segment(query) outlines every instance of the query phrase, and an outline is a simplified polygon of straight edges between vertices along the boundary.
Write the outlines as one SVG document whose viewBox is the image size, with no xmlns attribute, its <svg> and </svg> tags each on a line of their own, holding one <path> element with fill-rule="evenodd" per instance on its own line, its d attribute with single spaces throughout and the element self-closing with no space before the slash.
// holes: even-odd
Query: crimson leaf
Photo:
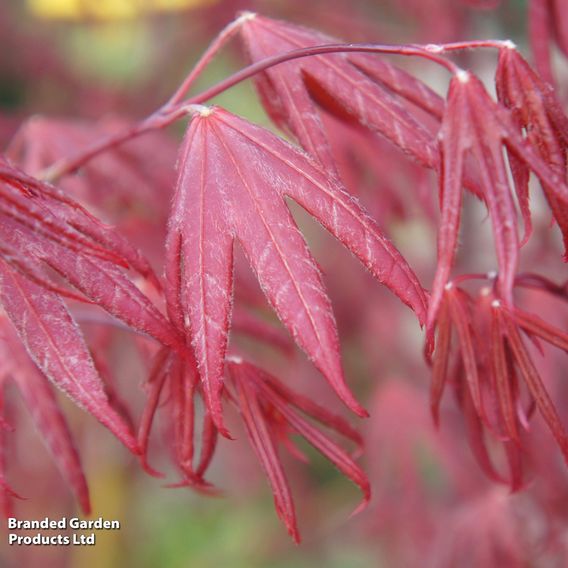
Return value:
<svg viewBox="0 0 568 568">
<path fill-rule="evenodd" d="M 256 82 L 263 104 L 276 123 L 291 132 L 305 149 L 315 157 L 332 173 L 335 168 L 325 130 L 316 103 L 325 110 L 342 118 L 357 122 L 382 135 L 421 164 L 435 168 L 437 161 L 431 125 L 437 121 L 421 120 L 413 110 L 420 108 L 438 119 L 443 113 L 444 101 L 423 83 L 400 69 L 368 55 L 343 53 L 304 58 L 273 67 L 258 75 Z M 310 29 L 255 15 L 246 20 L 241 29 L 244 42 L 250 59 L 255 62 L 271 56 L 301 48 L 326 44 L 341 43 L 335 39 Z"/>
<path fill-rule="evenodd" d="M 59 297 L 55 294 L 40 287 L 11 269 L 8 264 L 0 259 L 0 303 L 14 326 L 27 351 L 37 366 L 56 386 L 69 395 L 74 402 L 89 412 L 110 430 L 132 451 L 137 453 L 137 444 L 124 420 L 110 407 L 103 385 L 79 330 Z"/>
<path fill-rule="evenodd" d="M 37 429 L 44 441 L 60 471 L 72 489 L 84 513 L 89 515 L 90 509 L 90 502 L 88 488 L 77 450 L 73 441 L 69 427 L 58 405 L 52 389 L 46 379 L 30 359 L 8 321 L 0 319 L 0 353 L 5 360 L 9 362 L 7 372 L 15 382 L 29 411 Z"/>
<path fill-rule="evenodd" d="M 366 414 L 346 386 L 341 365 L 335 320 L 315 262 L 284 201 L 285 195 L 295 200 L 358 257 L 376 279 L 385 284 L 416 312 L 422 323 L 425 312 L 425 294 L 410 267 L 362 207 L 307 156 L 271 133 L 222 109 L 201 107 L 191 121 L 182 149 L 178 180 L 169 227 L 166 265 L 168 311 L 172 320 L 191 337 L 204 387 L 204 395 L 218 429 L 225 434 L 220 401 L 223 369 L 231 311 L 233 278 L 233 242 L 238 240 L 269 302 L 301 348 L 306 352 L 343 401 L 360 416 Z"/>
</svg>

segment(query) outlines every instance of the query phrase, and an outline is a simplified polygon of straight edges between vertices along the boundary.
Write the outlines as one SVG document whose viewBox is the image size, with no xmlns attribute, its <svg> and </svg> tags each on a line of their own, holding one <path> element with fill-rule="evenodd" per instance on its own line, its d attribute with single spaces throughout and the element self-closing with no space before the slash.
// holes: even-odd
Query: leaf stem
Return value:
<svg viewBox="0 0 568 568">
<path fill-rule="evenodd" d="M 190 73 L 164 106 L 169 107 L 173 106 L 181 102 L 195 81 L 219 51 L 229 40 L 233 38 L 243 23 L 255 16 L 249 12 L 245 12 L 227 25 L 218 35 L 209 46 Z"/>
<path fill-rule="evenodd" d="M 425 50 L 440 54 L 463 50 L 484 48 L 493 49 L 516 49 L 516 46 L 512 40 L 489 40 L 477 40 L 439 44 L 427 44 L 422 46 Z"/>
<path fill-rule="evenodd" d="M 182 101 L 195 80 L 223 45 L 233 36 L 243 22 L 252 15 L 244 13 L 222 31 L 206 51 L 192 71 L 172 96 L 167 103 L 141 122 L 121 132 L 102 138 L 73 156 L 61 159 L 36 175 L 44 181 L 54 182 L 61 177 L 76 170 L 92 159 L 104 152 L 150 131 L 163 128 L 191 112 L 191 105 L 202 103 L 243 81 L 273 66 L 300 58 L 335 53 L 374 53 L 421 57 L 441 65 L 453 74 L 461 72 L 460 68 L 452 62 L 440 56 L 441 53 L 463 49 L 483 47 L 497 48 L 512 47 L 513 43 L 494 40 L 484 40 L 446 44 L 435 44 L 419 45 L 415 44 L 397 45 L 370 44 L 366 43 L 332 44 L 303 48 L 272 56 L 247 66 L 204 91 L 186 100 Z"/>
<path fill-rule="evenodd" d="M 201 103 L 213 97 L 256 74 L 276 65 L 286 62 L 305 57 L 335 53 L 375 53 L 422 57 L 438 63 L 454 74 L 461 70 L 453 63 L 439 56 L 435 51 L 419 45 L 388 45 L 361 43 L 353 43 L 351 44 L 330 44 L 318 46 L 312 46 L 294 50 L 263 59 L 246 67 L 199 94 L 189 99 L 187 103 Z"/>
<path fill-rule="evenodd" d="M 62 177 L 75 171 L 89 161 L 102 153 L 120 145 L 148 132 L 166 127 L 188 113 L 184 107 L 169 108 L 165 113 L 165 106 L 136 124 L 117 133 L 100 138 L 88 147 L 71 156 L 60 159 L 47 168 L 36 174 L 37 178 L 47 182 L 53 183 Z"/>
</svg>

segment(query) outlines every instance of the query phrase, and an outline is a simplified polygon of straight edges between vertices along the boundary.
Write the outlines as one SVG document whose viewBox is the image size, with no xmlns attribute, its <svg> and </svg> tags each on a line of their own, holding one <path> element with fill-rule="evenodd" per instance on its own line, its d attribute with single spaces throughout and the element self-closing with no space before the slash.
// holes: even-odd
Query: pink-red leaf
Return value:
<svg viewBox="0 0 568 568">
<path fill-rule="evenodd" d="M 444 103 L 426 86 L 396 67 L 383 63 L 376 64 L 371 57 L 351 54 L 330 54 L 289 62 L 266 70 L 257 84 L 268 111 L 280 124 L 284 122 L 303 147 L 321 162 L 327 170 L 334 171 L 327 139 L 314 100 L 327 111 L 347 119 L 352 119 L 384 136 L 423 165 L 434 167 L 437 161 L 429 126 L 416 118 L 408 109 L 408 101 L 439 114 Z M 244 23 L 241 29 L 246 48 L 252 61 L 258 61 L 267 57 L 300 48 L 339 42 L 335 39 L 310 29 L 255 15 Z"/>
<path fill-rule="evenodd" d="M 277 513 L 284 523 L 295 542 L 300 542 L 300 537 L 297 526 L 294 505 L 290 489 L 275 446 L 273 437 L 262 411 L 260 404 L 254 389 L 250 385 L 245 377 L 235 379 L 239 407 L 252 446 L 270 482 L 274 496 L 274 500 Z M 242 371 L 239 365 L 231 366 L 231 372 L 239 375 Z"/>
<path fill-rule="evenodd" d="M 39 238 L 33 233 L 25 233 L 19 230 L 16 224 L 10 220 L 5 220 L 0 227 L 1 240 L 40 265 L 44 264 L 55 271 L 93 302 L 97 304 L 138 331 L 147 333 L 161 342 L 172 347 L 180 347 L 181 343 L 179 335 L 154 305 L 150 301 L 133 283 L 122 270 L 110 262 L 94 258 L 88 254 L 72 251 L 53 241 Z M 53 288 L 49 283 L 39 280 L 38 284 Z M 38 279 L 32 273 L 32 280 L 37 281 Z M 68 291 L 67 296 L 73 295 Z"/>
<path fill-rule="evenodd" d="M 71 487 L 84 514 L 89 514 L 90 510 L 89 492 L 77 450 L 75 446 L 67 423 L 58 405 L 52 390 L 46 378 L 40 373 L 23 348 L 18 338 L 12 330 L 8 329 L 9 323 L 5 320 L 2 331 L 2 339 L 0 343 L 0 353 L 11 361 L 11 375 L 18 388 L 35 424 L 37 430 L 50 452 L 61 473 Z"/>
<path fill-rule="evenodd" d="M 10 269 L 6 263 L 0 260 L 0 302 L 14 326 L 28 353 L 41 371 L 59 388 L 71 397 L 74 402 L 89 412 L 108 428 L 133 452 L 138 452 L 136 443 L 126 423 L 110 406 L 104 390 L 104 386 L 95 368 L 80 331 L 59 298 L 51 292 L 45 290 Z"/>
<path fill-rule="evenodd" d="M 224 433 L 220 402 L 223 364 L 232 303 L 232 259 L 233 241 L 238 240 L 270 303 L 295 339 L 326 377 L 343 401 L 358 414 L 365 414 L 346 386 L 341 367 L 336 326 L 319 271 L 297 227 L 283 198 L 288 196 L 299 202 L 362 261 L 379 281 L 383 282 L 416 311 L 422 322 L 425 309 L 425 294 L 409 266 L 354 199 L 350 197 L 309 158 L 271 133 L 219 108 L 200 110 L 192 120 L 184 144 L 174 207 L 170 220 L 167 248 L 168 310 L 180 326 L 190 331 L 207 402 L 216 425 Z"/>
<path fill-rule="evenodd" d="M 538 154 L 561 179 L 566 178 L 566 150 L 568 146 L 568 120 L 551 86 L 541 79 L 515 49 L 506 48 L 500 51 L 498 67 L 496 73 L 497 92 L 501 102 L 510 109 L 519 132 L 524 128 L 527 139 Z M 521 208 L 527 225 L 528 168 L 518 157 L 510 155 L 509 160 L 511 164 Z M 543 190 L 563 235 L 565 248 L 568 248 L 568 215 L 566 203 L 559 199 L 548 183 L 542 183 Z"/>
</svg>

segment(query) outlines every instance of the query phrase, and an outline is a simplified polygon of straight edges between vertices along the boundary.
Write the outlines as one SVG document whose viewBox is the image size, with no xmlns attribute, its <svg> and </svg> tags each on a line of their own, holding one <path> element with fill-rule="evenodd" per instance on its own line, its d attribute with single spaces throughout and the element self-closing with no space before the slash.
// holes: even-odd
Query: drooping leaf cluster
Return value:
<svg viewBox="0 0 568 568">
<path fill-rule="evenodd" d="M 568 240 L 568 187 L 566 183 L 567 118 L 546 75 L 535 72 L 509 41 L 481 46 L 498 48 L 495 100 L 475 73 L 460 69 L 446 57 L 455 46 L 337 46 L 327 54 L 317 49 L 340 41 L 310 29 L 248 13 L 231 25 L 220 43 L 238 34 L 248 58 L 262 105 L 291 142 L 197 96 L 171 103 L 136 126 L 113 120 L 94 125 L 36 118 L 23 126 L 0 165 L 0 349 L 3 357 L 0 396 L 8 382 L 14 382 L 55 460 L 85 512 L 89 510 L 88 491 L 72 436 L 54 396 L 52 384 L 102 423 L 137 456 L 148 473 L 160 475 L 151 465 L 151 439 L 158 413 L 164 416 L 171 452 L 181 478 L 176 484 L 211 493 L 217 490 L 206 477 L 220 436 L 234 436 L 227 417 L 238 416 L 271 486 L 277 511 L 294 540 L 299 539 L 294 503 L 279 452 L 281 446 L 297 459 L 306 460 L 292 438 L 299 434 L 361 489 L 364 507 L 370 499 L 370 483 L 353 456 L 338 443 L 334 433 L 361 449 L 363 439 L 342 416 L 288 386 L 287 369 L 269 373 L 230 337 L 231 331 L 289 355 L 297 345 L 347 408 L 362 417 L 368 413 L 351 391 L 343 367 L 337 322 L 321 270 L 291 211 L 291 201 L 300 206 L 413 312 L 426 330 L 426 358 L 432 367 L 431 407 L 436 423 L 445 386 L 451 383 L 464 418 L 472 451 L 487 475 L 518 490 L 523 484 L 523 449 L 534 408 L 540 413 L 566 458 L 568 445 L 562 418 L 533 359 L 532 345 L 544 342 L 567 351 L 567 333 L 517 305 L 516 288 L 538 286 L 559 297 L 566 293 L 540 274 L 518 275 L 522 246 L 533 239 L 529 184 L 531 171 L 538 178 L 545 200 L 566 244 Z M 358 195 L 363 176 L 343 139 L 357 143 L 380 177 L 380 166 L 407 163 L 416 183 L 431 171 L 438 177 L 437 261 L 432 282 L 422 282 Z M 105 330 L 111 323 L 143 337 L 148 370 L 145 407 L 134 427 L 96 363 L 100 357 L 76 323 L 87 314 Z M 465 192 L 472 192 L 488 211 L 497 265 L 488 285 L 472 295 L 466 286 L 480 275 L 456 274 Z M 445 99 L 413 74 L 368 51 L 420 56 L 442 64 L 453 73 Z M 182 117 L 190 122 L 179 150 L 175 182 L 171 142 L 156 131 L 146 138 L 132 139 Z M 378 183 L 377 207 L 405 218 L 405 200 Z M 502 444 L 510 473 L 498 471 L 486 446 L 489 437 Z M 254 308 L 266 301 L 288 334 L 259 317 Z M 114 207 L 124 213 L 113 218 L 127 236 L 98 219 Z M 0 459 L 0 484 L 6 504 L 12 494 Z M 1 414 L 0 451 L 9 428 Z M 42 171 L 58 178 L 56 186 L 42 180 Z M 556 41 L 563 42 L 562 25 L 557 23 Z M 96 152 L 88 144 L 106 139 Z M 430 210 L 423 215 L 430 222 L 437 217 Z M 413 201 L 419 188 L 409 188 Z M 525 238 L 518 238 L 521 220 Z"/>
</svg>

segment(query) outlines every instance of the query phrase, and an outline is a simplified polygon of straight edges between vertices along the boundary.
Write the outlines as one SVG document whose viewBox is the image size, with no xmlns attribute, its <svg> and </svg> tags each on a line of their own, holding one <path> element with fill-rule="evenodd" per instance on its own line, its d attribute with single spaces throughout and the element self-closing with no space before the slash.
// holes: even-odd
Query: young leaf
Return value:
<svg viewBox="0 0 568 568">
<path fill-rule="evenodd" d="M 443 100 L 423 83 L 395 66 L 376 61 L 374 57 L 358 54 L 329 54 L 324 56 L 308 57 L 276 66 L 265 71 L 257 78 L 257 86 L 268 113 L 278 125 L 283 126 L 295 136 L 303 147 L 319 161 L 330 173 L 335 171 L 326 135 L 316 104 L 331 113 L 351 121 L 356 121 L 365 127 L 381 134 L 422 165 L 435 168 L 437 160 L 430 122 L 418 119 L 408 107 L 415 106 L 440 117 L 443 107 Z M 310 29 L 256 15 L 242 24 L 241 31 L 249 56 L 254 63 L 270 56 L 306 47 L 340 42 L 335 39 Z"/>
<path fill-rule="evenodd" d="M 263 384 L 262 388 L 264 397 L 274 406 L 290 426 L 331 462 L 348 478 L 358 486 L 363 494 L 363 500 L 353 513 L 353 515 L 358 513 L 365 509 L 369 502 L 371 497 L 370 483 L 365 474 L 342 448 L 291 408 L 287 401 L 278 396 Z"/>
<path fill-rule="evenodd" d="M 67 310 L 58 296 L 51 292 L 47 291 L 10 269 L 9 265 L 0 259 L 0 303 L 13 324 L 28 353 L 38 367 L 57 387 L 70 396 L 73 401 L 90 413 L 114 433 L 121 442 L 134 453 L 138 451 L 136 442 L 123 419 L 109 405 L 103 384 L 95 368 L 82 336 Z"/>
<path fill-rule="evenodd" d="M 252 446 L 271 484 L 277 514 L 281 518 L 295 542 L 300 543 L 300 535 L 297 527 L 294 503 L 288 482 L 278 455 L 271 430 L 262 410 L 260 402 L 254 389 L 246 379 L 234 380 L 237 391 L 237 402 Z M 238 375 L 242 372 L 239 365 L 231 366 L 231 372 Z"/>
<path fill-rule="evenodd" d="M 299 538 L 296 526 L 293 500 L 277 452 L 276 441 L 281 441 L 300 461 L 305 461 L 305 457 L 292 443 L 288 437 L 289 433 L 300 435 L 339 469 L 342 473 L 359 487 L 363 494 L 363 500 L 353 515 L 367 507 L 371 495 L 370 484 L 366 475 L 347 452 L 332 439 L 296 411 L 295 407 L 327 427 L 351 439 L 360 437 L 342 420 L 311 401 L 284 386 L 279 380 L 251 364 L 244 362 L 230 362 L 229 367 L 229 375 L 238 395 L 230 398 L 237 404 L 242 416 L 252 444 L 269 478 L 273 490 L 277 511 L 287 526 L 290 533 L 297 542 Z"/>
<path fill-rule="evenodd" d="M 527 139 L 538 154 L 562 179 L 566 179 L 566 154 L 568 147 L 568 119 L 555 95 L 551 86 L 541 79 L 515 49 L 504 48 L 500 50 L 498 67 L 496 73 L 496 84 L 499 100 L 512 111 L 513 118 L 518 127 L 519 133 L 524 129 Z M 528 212 L 528 195 L 529 167 L 511 153 L 509 157 L 515 179 L 515 184 L 526 227 L 531 224 Z M 542 183 L 543 190 L 563 236 L 565 249 L 568 249 L 568 212 L 565 202 L 557 198 L 548 184 Z"/>
<path fill-rule="evenodd" d="M 518 263 L 519 249 L 517 212 L 513 201 L 503 154 L 503 146 L 517 159 L 517 174 L 521 165 L 535 172 L 546 191 L 565 207 L 568 202 L 568 187 L 558 169 L 541 157 L 516 129 L 514 118 L 508 110 L 491 99 L 480 80 L 469 72 L 461 71 L 451 79 L 446 109 L 440 134 L 440 148 L 442 156 L 440 183 L 442 222 L 438 238 L 439 261 L 429 307 L 428 324 L 430 329 L 436 317 L 453 262 L 459 229 L 462 188 L 464 177 L 464 164 L 469 159 L 477 166 L 482 197 L 485 202 L 491 218 L 499 271 L 498 277 L 499 295 L 509 306 L 513 305 L 512 293 Z"/>
<path fill-rule="evenodd" d="M 71 487 L 84 514 L 90 514 L 90 505 L 89 492 L 76 447 L 73 441 L 69 427 L 58 405 L 52 390 L 47 380 L 30 359 L 8 321 L 0 320 L 2 327 L 0 334 L 0 352 L 10 363 L 10 375 L 15 382 L 30 413 L 37 430 L 52 455 L 55 462 L 62 475 Z"/>
<path fill-rule="evenodd" d="M 190 333 L 204 387 L 204 394 L 216 425 L 223 432 L 220 402 L 222 375 L 232 303 L 233 241 L 239 242 L 269 302 L 301 348 L 305 351 L 345 403 L 361 416 L 365 413 L 346 386 L 341 365 L 336 327 L 329 300 L 322 284 L 320 273 L 284 201 L 286 195 L 298 202 L 359 258 L 377 279 L 386 285 L 416 312 L 422 323 L 425 312 L 425 294 L 408 264 L 356 201 L 304 154 L 271 133 L 219 108 L 199 110 L 193 118 L 185 138 L 173 211 L 170 219 L 167 249 L 168 310 L 177 325 Z"/>
<path fill-rule="evenodd" d="M 174 348 L 183 349 L 179 334 L 153 304 L 134 284 L 121 269 L 112 263 L 101 259 L 95 259 L 90 255 L 80 251 L 73 251 L 52 240 L 39 238 L 34 232 L 23 232 L 14 221 L 7 219 L 0 226 L 0 239 L 9 246 L 20 253 L 18 258 L 22 256 L 34 262 L 33 267 L 49 267 L 61 276 L 89 299 L 136 330 L 146 333 L 164 344 Z M 49 282 L 45 276 L 42 281 L 32 273 L 31 280 L 50 289 Z M 70 292 L 55 290 L 66 295 L 71 295 Z M 25 271 L 26 276 L 30 277 L 29 271 Z"/>
</svg>

